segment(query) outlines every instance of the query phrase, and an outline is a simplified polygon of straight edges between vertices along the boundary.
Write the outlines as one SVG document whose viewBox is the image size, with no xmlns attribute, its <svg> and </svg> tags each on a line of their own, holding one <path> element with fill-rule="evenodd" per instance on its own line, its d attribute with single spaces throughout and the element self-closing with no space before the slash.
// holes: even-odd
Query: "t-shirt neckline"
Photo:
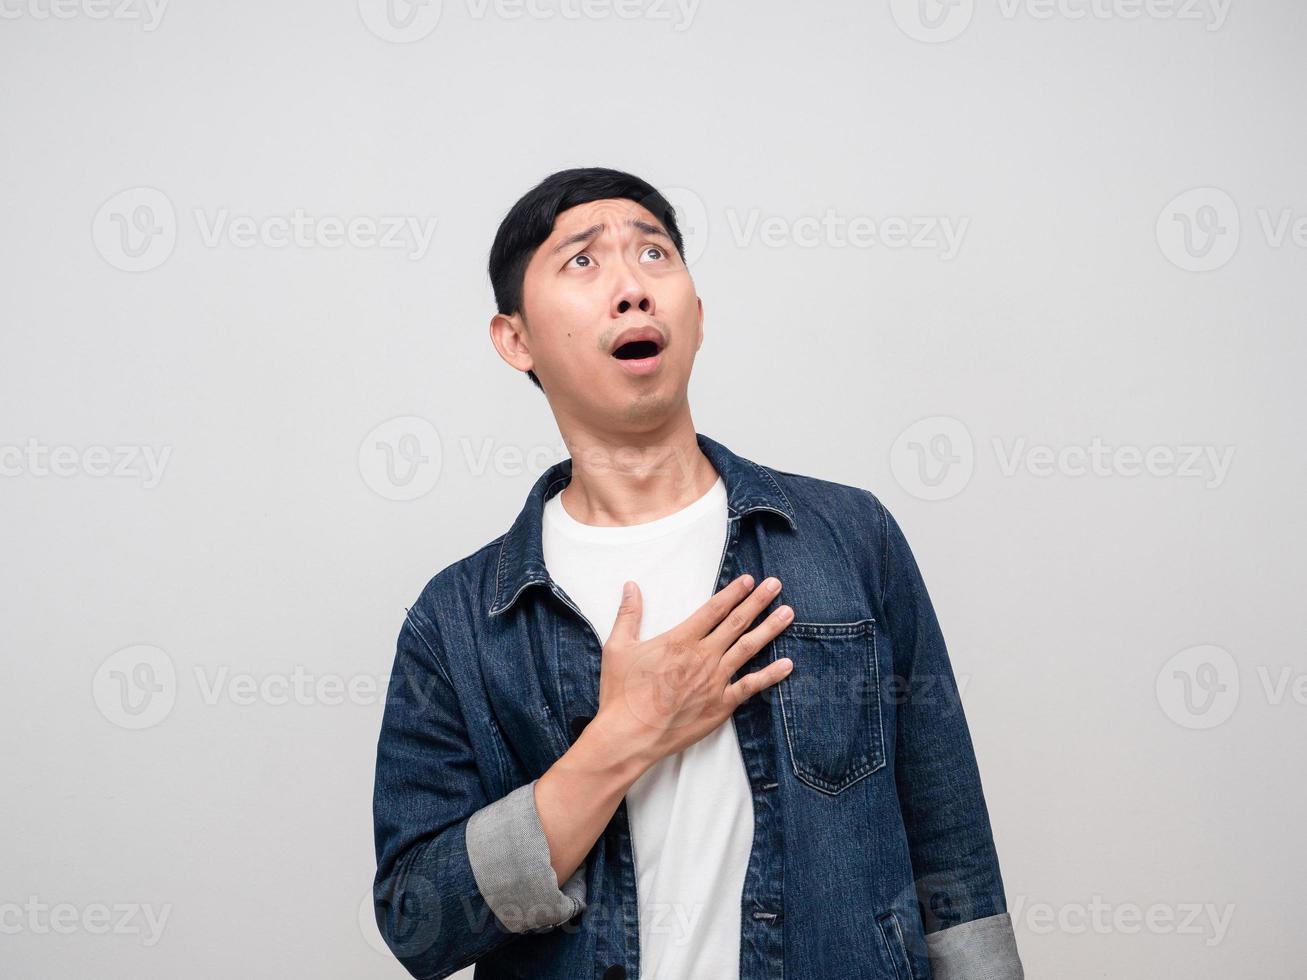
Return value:
<svg viewBox="0 0 1307 980">
<path fill-rule="evenodd" d="M 561 501 L 561 491 L 547 502 L 544 516 L 553 528 L 574 539 L 598 542 L 624 543 L 658 537 L 682 527 L 702 517 L 726 498 L 724 480 L 719 474 L 713 485 L 700 497 L 678 510 L 651 521 L 627 525 L 602 526 L 582 523 L 567 512 Z"/>
</svg>

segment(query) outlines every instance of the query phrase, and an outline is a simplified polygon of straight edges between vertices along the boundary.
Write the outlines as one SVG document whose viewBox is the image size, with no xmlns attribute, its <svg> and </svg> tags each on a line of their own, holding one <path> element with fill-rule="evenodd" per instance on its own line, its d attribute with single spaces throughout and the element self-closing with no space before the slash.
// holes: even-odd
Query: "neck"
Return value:
<svg viewBox="0 0 1307 980">
<path fill-rule="evenodd" d="M 698 446 L 693 422 L 687 411 L 683 418 L 662 428 L 638 433 L 577 430 L 563 434 L 572 459 L 572 479 L 560 494 L 566 513 L 582 523 L 600 526 L 616 526 L 650 522 L 674 512 L 702 497 L 715 483 L 719 475 Z"/>
</svg>

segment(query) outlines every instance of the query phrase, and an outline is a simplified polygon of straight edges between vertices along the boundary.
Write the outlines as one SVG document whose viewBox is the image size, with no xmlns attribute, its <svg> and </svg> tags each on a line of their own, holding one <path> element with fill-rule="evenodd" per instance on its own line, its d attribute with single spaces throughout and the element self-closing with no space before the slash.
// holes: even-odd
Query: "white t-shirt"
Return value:
<svg viewBox="0 0 1307 980">
<path fill-rule="evenodd" d="M 742 892 L 754 831 L 752 795 L 732 716 L 701 740 L 653 765 L 629 788 L 626 798 L 633 839 L 640 924 L 640 971 L 645 980 L 738 980 Z M 623 581 L 636 581 L 644 602 L 639 638 L 646 639 L 679 624 L 714 595 L 727 529 L 727 493 L 721 477 L 705 495 L 682 509 L 648 523 L 612 527 L 581 524 L 565 511 L 558 493 L 545 502 L 542 530 L 544 560 L 551 576 L 576 603 L 606 644 L 620 603 Z"/>
</svg>

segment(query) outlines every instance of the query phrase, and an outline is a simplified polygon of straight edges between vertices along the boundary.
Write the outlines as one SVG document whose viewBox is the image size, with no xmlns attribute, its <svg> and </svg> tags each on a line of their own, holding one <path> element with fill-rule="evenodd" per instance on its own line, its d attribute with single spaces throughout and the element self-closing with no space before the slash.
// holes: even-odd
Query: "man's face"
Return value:
<svg viewBox="0 0 1307 980">
<path fill-rule="evenodd" d="M 554 409 L 582 419 L 656 421 L 669 415 L 684 399 L 693 362 L 702 341 L 702 308 L 690 275 L 660 221 L 642 205 L 628 199 L 606 199 L 579 205 L 559 214 L 551 234 L 534 253 L 525 272 L 522 311 L 527 327 L 522 340 L 529 352 L 529 366 L 536 372 Z M 631 347 L 624 344 L 629 331 L 643 329 L 650 339 Z"/>
</svg>

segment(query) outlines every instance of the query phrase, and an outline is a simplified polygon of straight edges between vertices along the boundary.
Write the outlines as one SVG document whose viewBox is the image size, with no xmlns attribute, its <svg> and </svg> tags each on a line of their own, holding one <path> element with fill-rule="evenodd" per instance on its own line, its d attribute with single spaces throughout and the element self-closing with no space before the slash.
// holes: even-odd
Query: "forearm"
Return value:
<svg viewBox="0 0 1307 980">
<path fill-rule="evenodd" d="M 584 728 L 575 743 L 535 783 L 535 799 L 540 822 L 549 844 L 550 861 L 560 883 L 571 876 L 604 831 L 625 794 L 651 763 L 630 747 L 629 743 L 608 730 L 601 714 Z"/>
</svg>

